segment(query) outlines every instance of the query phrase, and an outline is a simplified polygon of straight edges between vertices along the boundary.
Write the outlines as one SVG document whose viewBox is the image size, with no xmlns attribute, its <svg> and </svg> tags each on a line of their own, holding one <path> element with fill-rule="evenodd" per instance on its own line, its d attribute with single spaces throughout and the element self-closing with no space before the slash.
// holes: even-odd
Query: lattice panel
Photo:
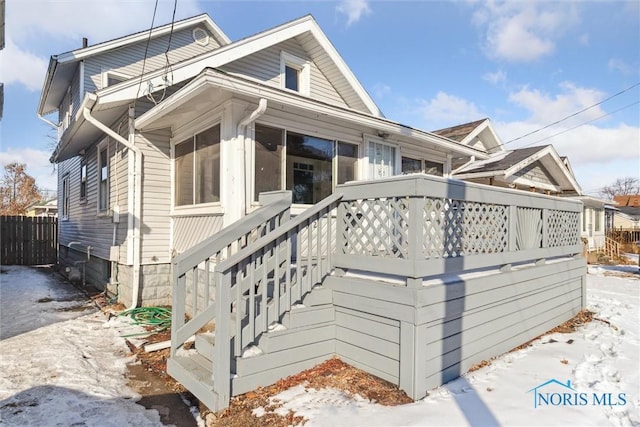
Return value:
<svg viewBox="0 0 640 427">
<path fill-rule="evenodd" d="M 494 253 L 506 251 L 508 243 L 507 230 L 508 225 L 507 206 L 479 203 L 448 199 L 425 198 L 424 219 L 423 250 L 426 258 L 446 258 L 485 253 Z"/>
<path fill-rule="evenodd" d="M 554 210 L 550 210 L 548 217 L 548 247 L 557 247 L 574 245 L 578 244 L 580 240 L 579 219 L 579 212 L 573 212 Z"/>
<path fill-rule="evenodd" d="M 343 203 L 346 212 L 341 228 L 345 244 L 345 254 L 391 257 L 405 259 L 408 255 L 408 219 L 409 215 L 408 198 L 386 198 L 384 199 L 373 199 L 350 201 Z"/>
</svg>

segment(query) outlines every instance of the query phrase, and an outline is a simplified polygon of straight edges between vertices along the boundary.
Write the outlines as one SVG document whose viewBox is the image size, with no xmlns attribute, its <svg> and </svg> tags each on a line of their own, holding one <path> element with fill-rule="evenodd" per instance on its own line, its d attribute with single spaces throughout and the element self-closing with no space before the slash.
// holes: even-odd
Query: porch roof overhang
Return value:
<svg viewBox="0 0 640 427">
<path fill-rule="evenodd" d="M 88 108 L 96 119 L 105 124 L 110 125 L 127 112 L 128 102 L 103 106 L 97 103 L 97 97 L 93 94 L 87 94 L 78 109 L 70 125 L 63 134 L 50 158 L 51 163 L 57 163 L 75 157 L 102 137 L 104 133 L 93 125 L 86 122 L 83 113 L 84 109 Z"/>
<path fill-rule="evenodd" d="M 191 120 L 202 114 L 202 109 L 197 107 L 210 103 L 213 96 L 227 94 L 245 99 L 258 101 L 261 97 L 268 101 L 268 108 L 294 111 L 323 116 L 368 128 L 374 129 L 379 132 L 391 135 L 399 139 L 415 139 L 428 146 L 435 146 L 446 152 L 458 155 L 473 156 L 484 159 L 489 155 L 473 148 L 463 146 L 447 138 L 359 111 L 333 105 L 301 95 L 269 86 L 258 81 L 229 74 L 216 69 L 206 68 L 193 80 L 171 96 L 136 119 L 135 128 L 139 131 L 148 131 L 175 126 L 179 123 Z"/>
<path fill-rule="evenodd" d="M 530 149 L 524 149 L 498 153 L 488 159 L 470 163 L 456 172 L 455 177 L 461 179 L 470 179 L 488 177 L 493 177 L 509 183 L 528 185 L 547 190 L 558 192 L 574 192 L 579 196 L 582 191 L 575 178 L 568 169 L 551 144 L 544 147 L 534 147 Z M 515 174 L 528 166 L 539 161 L 549 172 L 558 185 L 531 181 Z M 518 151 L 525 152 L 526 155 L 512 163 L 508 160 Z"/>
</svg>

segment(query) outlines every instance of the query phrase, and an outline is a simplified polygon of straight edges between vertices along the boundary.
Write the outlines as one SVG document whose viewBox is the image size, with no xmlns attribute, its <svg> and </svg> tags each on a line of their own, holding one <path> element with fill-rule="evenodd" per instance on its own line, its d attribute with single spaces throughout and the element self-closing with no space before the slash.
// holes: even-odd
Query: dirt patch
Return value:
<svg viewBox="0 0 640 427">
<path fill-rule="evenodd" d="M 341 390 L 351 395 L 358 395 L 385 406 L 394 406 L 414 402 L 406 394 L 396 386 L 375 376 L 351 366 L 335 357 L 327 361 L 303 372 L 283 379 L 271 386 L 263 387 L 231 399 L 229 408 L 218 414 L 214 414 L 206 408 L 200 408 L 207 427 L 236 427 L 262 425 L 280 427 L 304 424 L 305 419 L 290 412 L 285 416 L 280 416 L 271 412 L 281 405 L 269 399 L 283 391 L 300 384 L 304 384 L 308 388 L 316 389 L 333 388 Z M 253 410 L 260 407 L 265 408 L 266 412 L 262 417 L 258 418 L 253 415 Z"/>
</svg>

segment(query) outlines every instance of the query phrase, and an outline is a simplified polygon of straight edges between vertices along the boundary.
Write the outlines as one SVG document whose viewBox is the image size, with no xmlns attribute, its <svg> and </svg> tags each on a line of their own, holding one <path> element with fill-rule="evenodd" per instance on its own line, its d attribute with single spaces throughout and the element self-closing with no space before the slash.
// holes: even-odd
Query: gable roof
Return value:
<svg viewBox="0 0 640 427">
<path fill-rule="evenodd" d="M 495 177 L 510 182 L 516 179 L 516 173 L 539 161 L 546 168 L 556 181 L 560 190 L 565 191 L 576 192 L 579 196 L 581 189 L 575 178 L 557 153 L 552 145 L 541 146 L 517 149 L 495 153 L 487 159 L 467 163 L 452 173 L 455 178 L 466 179 L 489 177 Z M 542 184 L 539 188 L 545 188 Z"/>
<path fill-rule="evenodd" d="M 484 150 L 489 153 L 504 150 L 502 141 L 497 135 L 489 119 L 485 118 L 483 119 L 438 130 L 431 132 L 443 136 L 465 145 L 477 148 L 478 141 L 481 144 Z"/>
<path fill-rule="evenodd" d="M 230 44 L 230 40 L 206 13 L 179 21 L 173 23 L 138 32 L 122 37 L 103 42 L 90 46 L 51 56 L 37 112 L 42 115 L 51 113 L 57 109 L 67 90 L 68 84 L 54 85 L 56 81 L 70 82 L 76 69 L 77 63 L 85 59 L 135 43 L 163 36 L 170 33 L 199 24 L 204 25 L 222 45 Z"/>
<path fill-rule="evenodd" d="M 379 108 L 352 72 L 310 14 L 300 18 L 229 44 L 187 60 L 172 64 L 173 85 L 195 77 L 205 68 L 217 68 L 292 38 L 297 38 L 321 71 L 336 83 L 336 88 L 343 98 L 356 100 L 371 114 L 378 117 L 384 117 Z M 97 91 L 98 103 L 120 105 L 136 97 L 139 84 L 147 86 L 147 82 L 151 82 L 152 87 L 163 87 L 167 85 L 163 80 L 163 69 L 144 74 L 143 78 L 137 77 Z"/>
</svg>

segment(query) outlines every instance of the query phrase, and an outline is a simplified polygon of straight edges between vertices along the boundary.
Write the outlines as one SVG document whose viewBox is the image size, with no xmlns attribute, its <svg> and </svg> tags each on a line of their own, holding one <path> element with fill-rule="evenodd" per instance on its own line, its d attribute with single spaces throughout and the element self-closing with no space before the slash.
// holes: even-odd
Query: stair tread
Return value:
<svg viewBox="0 0 640 427">
<path fill-rule="evenodd" d="M 200 354 L 195 352 L 187 355 L 177 356 L 171 357 L 172 363 L 177 363 L 195 379 L 201 382 L 212 389 L 214 384 L 211 368 L 213 363 Z"/>
</svg>

